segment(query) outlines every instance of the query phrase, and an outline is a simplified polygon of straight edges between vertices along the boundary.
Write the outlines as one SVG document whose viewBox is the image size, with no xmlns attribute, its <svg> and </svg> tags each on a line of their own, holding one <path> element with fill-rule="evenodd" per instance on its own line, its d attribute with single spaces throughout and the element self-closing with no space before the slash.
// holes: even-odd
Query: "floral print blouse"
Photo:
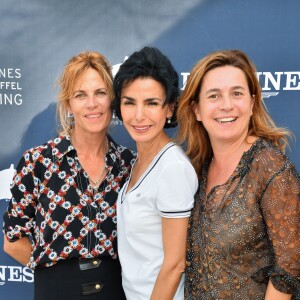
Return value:
<svg viewBox="0 0 300 300">
<path fill-rule="evenodd" d="M 260 138 L 243 155 L 236 169 L 225 184 L 214 187 L 206 197 L 206 179 L 208 164 L 203 167 L 204 180 L 201 180 L 189 226 L 187 252 L 187 263 L 185 287 L 186 299 L 219 300 L 217 299 L 246 300 L 250 299 L 257 300 L 264 299 L 267 284 L 270 279 L 275 288 L 284 293 L 293 294 L 293 299 L 300 299 L 300 183 L 299 174 L 289 160 L 268 140 Z"/>
<path fill-rule="evenodd" d="M 31 238 L 33 246 L 31 259 L 28 266 L 32 268 L 39 266 L 50 266 L 61 260 L 72 258 L 91 258 L 97 256 L 110 256 L 115 259 L 117 258 L 116 231 L 116 202 L 119 190 L 128 178 L 134 159 L 134 154 L 128 149 L 118 145 L 108 136 L 109 148 L 105 158 L 107 171 L 106 177 L 97 190 L 93 190 L 89 182 L 88 176 L 80 164 L 75 150 L 68 136 L 59 136 L 43 145 L 31 149 L 25 152 L 18 165 L 12 188 L 12 197 L 7 210 L 4 214 L 4 233 L 11 242 L 25 236 Z"/>
</svg>

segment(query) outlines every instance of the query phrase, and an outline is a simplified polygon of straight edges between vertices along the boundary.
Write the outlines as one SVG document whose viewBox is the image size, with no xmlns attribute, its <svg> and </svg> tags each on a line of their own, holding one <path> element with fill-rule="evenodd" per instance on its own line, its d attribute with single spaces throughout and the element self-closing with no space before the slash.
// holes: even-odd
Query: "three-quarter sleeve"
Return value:
<svg viewBox="0 0 300 300">
<path fill-rule="evenodd" d="M 3 217 L 4 224 L 3 231 L 8 240 L 12 242 L 26 236 L 33 236 L 33 232 L 35 216 L 35 201 L 38 189 L 38 178 L 34 176 L 35 163 L 33 161 L 30 151 L 27 151 L 21 159 L 17 167 L 16 173 L 14 177 L 11 189 L 12 197 L 9 202 L 8 207 Z"/>
<path fill-rule="evenodd" d="M 176 218 L 189 217 L 194 204 L 194 198 L 198 185 L 198 180 L 194 169 L 187 159 L 179 161 L 174 160 L 168 163 L 159 174 L 156 199 L 157 210 L 162 217 L 169 218 Z"/>
<path fill-rule="evenodd" d="M 284 293 L 291 294 L 300 292 L 300 184 L 299 175 L 295 169 L 290 163 L 286 163 L 284 167 L 279 170 L 269 181 L 263 196 L 261 204 L 263 214 L 267 228 L 269 237 L 272 245 L 275 257 L 275 262 L 273 266 L 270 266 L 262 270 L 261 274 L 269 278 L 276 289 Z"/>
<path fill-rule="evenodd" d="M 196 299 L 200 297 L 197 294 L 197 288 L 200 284 L 202 275 L 200 271 L 201 269 L 201 262 L 200 258 L 201 254 L 201 236 L 203 233 L 201 230 L 199 219 L 201 217 L 200 208 L 200 202 L 199 195 L 198 192 L 195 196 L 195 202 L 193 210 L 191 215 L 189 219 L 188 231 L 187 240 L 186 263 L 185 291 L 186 299 Z"/>
</svg>

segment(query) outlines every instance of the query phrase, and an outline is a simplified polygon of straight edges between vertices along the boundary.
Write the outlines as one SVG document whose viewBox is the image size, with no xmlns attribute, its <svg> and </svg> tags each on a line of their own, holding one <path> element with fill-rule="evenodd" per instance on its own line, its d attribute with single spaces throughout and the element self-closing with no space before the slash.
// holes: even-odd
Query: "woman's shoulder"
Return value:
<svg viewBox="0 0 300 300">
<path fill-rule="evenodd" d="M 164 156 L 164 160 L 168 161 L 170 163 L 177 163 L 182 162 L 190 164 L 190 160 L 189 159 L 182 148 L 177 144 L 173 142 L 170 142 L 164 147 L 165 151 Z"/>
<path fill-rule="evenodd" d="M 38 170 L 39 166 L 43 166 L 47 167 L 51 165 L 51 163 L 57 160 L 61 157 L 68 151 L 70 150 L 69 146 L 70 142 L 67 138 L 62 136 L 57 137 L 52 139 L 44 143 L 26 150 L 21 157 L 18 163 L 17 167 L 17 171 L 21 170 L 25 167 L 26 168 Z"/>
<path fill-rule="evenodd" d="M 110 145 L 110 149 L 109 151 L 114 158 L 124 160 L 129 163 L 136 158 L 136 153 L 132 150 L 126 147 L 115 142 L 113 138 L 109 135 L 108 134 L 108 138 Z"/>
<path fill-rule="evenodd" d="M 155 179 L 159 180 L 160 184 L 168 186 L 172 186 L 175 191 L 183 186 L 185 186 L 185 190 L 191 189 L 193 196 L 198 188 L 198 178 L 195 170 L 185 153 L 181 147 L 174 143 L 169 143 L 162 149 L 160 157 L 156 157 L 154 163 L 156 171 L 154 172 Z"/>
<path fill-rule="evenodd" d="M 34 160 L 35 159 L 38 159 L 41 155 L 46 158 L 51 158 L 55 152 L 61 152 L 58 149 L 63 150 L 60 148 L 67 148 L 70 144 L 69 140 L 64 136 L 58 136 L 56 137 L 51 139 L 37 146 L 30 148 L 23 153 L 23 157 L 28 156 L 32 156 Z M 58 150 L 56 151 L 54 150 L 56 149 Z"/>
<path fill-rule="evenodd" d="M 165 146 L 163 150 L 163 154 L 161 156 L 161 168 L 166 169 L 172 170 L 175 172 L 180 170 L 178 169 L 185 169 L 187 173 L 188 172 L 191 173 L 195 173 L 194 167 L 192 165 L 189 159 L 182 148 L 178 145 L 175 143 L 171 142 Z"/>
<path fill-rule="evenodd" d="M 250 155 L 252 164 L 252 168 L 255 168 L 261 170 L 260 172 L 272 173 L 276 173 L 286 168 L 294 167 L 288 157 L 280 150 L 278 146 L 274 144 L 271 140 L 264 138 L 259 138 L 253 145 L 250 149 Z"/>
<path fill-rule="evenodd" d="M 277 145 L 270 140 L 265 138 L 258 138 L 256 142 L 253 145 L 253 153 L 256 158 L 261 159 L 272 158 L 272 160 L 282 161 L 283 162 L 289 159 L 287 157 L 285 154 L 284 155 Z"/>
</svg>

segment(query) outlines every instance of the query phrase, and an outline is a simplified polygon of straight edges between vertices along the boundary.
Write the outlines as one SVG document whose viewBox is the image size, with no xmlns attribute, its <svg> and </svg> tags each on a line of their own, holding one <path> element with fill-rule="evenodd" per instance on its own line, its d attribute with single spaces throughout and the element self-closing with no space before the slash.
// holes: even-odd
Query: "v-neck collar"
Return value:
<svg viewBox="0 0 300 300">
<path fill-rule="evenodd" d="M 151 162 L 147 168 L 140 177 L 134 185 L 127 191 L 127 188 L 131 178 L 132 172 L 134 168 L 135 162 L 136 164 L 137 158 L 135 161 L 132 167 L 129 178 L 125 184 L 123 189 L 122 192 L 121 198 L 121 202 L 122 204 L 127 195 L 136 190 L 148 175 L 157 164 L 160 159 L 167 150 L 176 145 L 174 142 L 170 142 L 164 146 L 156 155 Z M 137 157 L 138 159 L 138 155 L 137 153 Z"/>
</svg>

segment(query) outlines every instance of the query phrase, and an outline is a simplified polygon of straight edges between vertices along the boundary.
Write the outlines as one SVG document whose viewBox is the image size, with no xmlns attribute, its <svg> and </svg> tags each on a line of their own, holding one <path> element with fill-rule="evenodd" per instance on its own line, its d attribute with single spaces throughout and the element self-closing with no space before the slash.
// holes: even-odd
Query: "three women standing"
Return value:
<svg viewBox="0 0 300 300">
<path fill-rule="evenodd" d="M 123 285 L 128 299 L 183 299 L 183 289 L 187 227 L 198 182 L 194 169 L 182 151 L 166 134 L 164 128 L 176 125 L 176 110 L 178 95 L 178 75 L 167 58 L 158 49 L 146 47 L 130 56 L 117 73 L 114 83 L 116 113 L 137 144 L 138 157 L 130 174 L 134 156 L 130 151 L 116 144 L 106 132 L 112 116 L 111 102 L 114 97 L 110 67 L 104 57 L 95 52 L 84 52 L 71 59 L 65 68 L 60 81 L 61 87 L 58 108 L 62 130 L 59 136 L 45 144 L 26 151 L 18 165 L 8 209 L 4 216 L 4 250 L 18 261 L 35 269 L 35 299 L 83 299 L 86 294 L 91 299 L 126 299 L 121 285 L 120 268 L 116 252 L 116 200 L 121 186 L 125 183 L 118 197 L 118 247 L 123 270 Z M 197 172 L 200 184 L 190 222 L 187 254 L 186 299 L 299 299 L 300 295 L 300 241 L 299 230 L 300 220 L 299 175 L 292 164 L 282 153 L 287 142 L 288 131 L 276 127 L 263 106 L 255 68 L 246 55 L 240 51 L 231 50 L 212 53 L 197 63 L 191 73 L 182 96 L 177 114 L 180 125 L 179 139 L 187 142 L 187 152 Z"/>
</svg>

